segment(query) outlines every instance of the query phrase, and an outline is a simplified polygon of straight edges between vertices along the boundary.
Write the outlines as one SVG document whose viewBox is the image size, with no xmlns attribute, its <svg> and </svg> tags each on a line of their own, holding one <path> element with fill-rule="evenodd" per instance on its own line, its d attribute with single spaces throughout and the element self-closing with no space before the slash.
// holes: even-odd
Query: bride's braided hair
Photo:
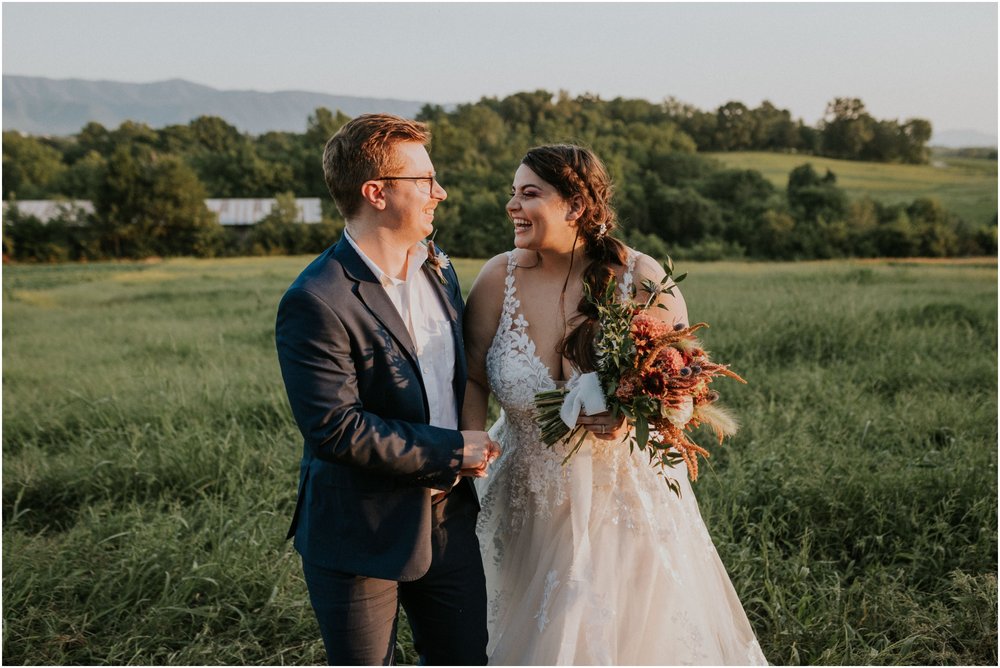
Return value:
<svg viewBox="0 0 1000 668">
<path fill-rule="evenodd" d="M 610 235 L 617 225 L 617 217 L 611 205 L 613 187 L 609 174 L 600 159 L 589 149 L 573 145 L 560 144 L 543 146 L 530 149 L 521 162 L 552 186 L 567 200 L 579 196 L 583 203 L 583 212 L 577 221 L 579 237 L 583 240 L 586 257 L 590 260 L 582 275 L 593 295 L 602 294 L 615 275 L 613 265 L 624 266 L 627 256 L 627 250 L 624 244 Z M 595 366 L 593 343 L 597 328 L 597 310 L 583 297 L 577 308 L 582 318 L 561 343 L 560 352 L 583 371 L 592 371 Z"/>
</svg>

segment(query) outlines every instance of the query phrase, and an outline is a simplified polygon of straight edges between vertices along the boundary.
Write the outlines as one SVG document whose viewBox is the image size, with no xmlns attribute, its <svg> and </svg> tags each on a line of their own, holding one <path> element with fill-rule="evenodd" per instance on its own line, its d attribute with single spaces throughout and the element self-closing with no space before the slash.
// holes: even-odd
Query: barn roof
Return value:
<svg viewBox="0 0 1000 668">
<path fill-rule="evenodd" d="M 276 201 L 274 198 L 218 198 L 205 200 L 206 207 L 217 214 L 221 225 L 228 226 L 253 225 L 259 222 L 270 213 Z M 58 217 L 70 207 L 75 207 L 89 214 L 94 214 L 93 204 L 86 200 L 18 200 L 14 202 L 3 202 L 4 213 L 14 204 L 21 213 L 36 217 L 44 223 Z M 297 222 L 310 224 L 322 222 L 321 202 L 320 198 L 297 198 L 295 201 L 299 211 Z"/>
<path fill-rule="evenodd" d="M 218 214 L 220 225 L 250 225 L 259 222 L 270 213 L 276 201 L 272 198 L 228 198 L 224 199 L 205 199 L 208 209 Z M 299 211 L 297 222 L 306 223 L 320 223 L 322 218 L 320 198 L 297 198 L 295 201 Z"/>
<path fill-rule="evenodd" d="M 79 209 L 88 214 L 94 214 L 94 208 L 91 202 L 86 200 L 17 200 L 15 203 L 3 201 L 3 212 L 7 212 L 11 205 L 15 205 L 20 213 L 36 217 L 44 223 L 58 217 L 72 208 Z"/>
</svg>

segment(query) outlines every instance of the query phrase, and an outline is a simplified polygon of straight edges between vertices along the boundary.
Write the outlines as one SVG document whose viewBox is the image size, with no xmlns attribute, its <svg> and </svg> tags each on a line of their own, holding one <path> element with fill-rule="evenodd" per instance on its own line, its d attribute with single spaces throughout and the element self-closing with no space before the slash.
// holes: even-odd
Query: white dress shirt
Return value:
<svg viewBox="0 0 1000 668">
<path fill-rule="evenodd" d="M 458 416 L 453 384 L 455 365 L 455 347 L 451 325 L 439 291 L 430 281 L 434 280 L 421 270 L 426 257 L 426 248 L 418 243 L 409 251 L 405 277 L 401 280 L 388 275 L 363 252 L 345 229 L 344 234 L 347 240 L 377 278 L 405 324 L 415 347 L 427 397 L 431 425 L 451 429 L 458 429 Z"/>
</svg>

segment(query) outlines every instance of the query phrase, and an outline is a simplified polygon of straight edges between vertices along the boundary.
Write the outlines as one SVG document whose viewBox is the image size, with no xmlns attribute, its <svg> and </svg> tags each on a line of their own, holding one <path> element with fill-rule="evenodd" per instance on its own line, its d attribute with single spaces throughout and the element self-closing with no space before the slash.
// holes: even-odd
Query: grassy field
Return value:
<svg viewBox="0 0 1000 668">
<path fill-rule="evenodd" d="M 931 197 L 939 199 L 946 208 L 970 222 L 981 224 L 993 220 L 998 211 L 997 178 L 997 161 L 993 160 L 946 157 L 934 158 L 930 165 L 900 165 L 840 160 L 813 156 L 758 152 L 705 153 L 728 167 L 758 170 L 782 191 L 787 187 L 789 173 L 796 167 L 809 162 L 822 175 L 828 168 L 837 176 L 837 185 L 845 190 L 851 198 L 868 197 L 886 203 L 908 203 L 919 197 Z"/>
<path fill-rule="evenodd" d="M 280 295 L 309 257 L 3 267 L 3 663 L 8 664 L 321 664 L 322 648 L 294 552 L 283 538 L 293 508 L 300 442 L 286 403 L 274 351 L 273 321 Z M 696 486 L 703 514 L 770 662 L 781 664 L 997 664 L 997 268 L 994 260 L 970 262 L 825 262 L 788 264 L 690 263 L 676 268 L 691 274 L 683 285 L 693 320 L 709 321 L 705 345 L 749 379 L 749 385 L 725 384 L 724 400 L 742 416 L 744 430 L 714 456 Z M 457 260 L 466 290 L 481 263 Z M 415 659 L 405 632 L 400 642 L 403 663 Z"/>
</svg>

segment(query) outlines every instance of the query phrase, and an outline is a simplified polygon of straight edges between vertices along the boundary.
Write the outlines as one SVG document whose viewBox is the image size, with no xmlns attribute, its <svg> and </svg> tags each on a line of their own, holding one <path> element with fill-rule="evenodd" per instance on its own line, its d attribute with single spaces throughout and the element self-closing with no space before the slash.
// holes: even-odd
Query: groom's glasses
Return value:
<svg viewBox="0 0 1000 668">
<path fill-rule="evenodd" d="M 384 180 L 388 181 L 397 180 L 409 180 L 414 181 L 419 192 L 429 194 L 432 192 L 435 181 L 437 181 L 437 174 L 429 176 L 382 176 L 372 180 Z"/>
</svg>

